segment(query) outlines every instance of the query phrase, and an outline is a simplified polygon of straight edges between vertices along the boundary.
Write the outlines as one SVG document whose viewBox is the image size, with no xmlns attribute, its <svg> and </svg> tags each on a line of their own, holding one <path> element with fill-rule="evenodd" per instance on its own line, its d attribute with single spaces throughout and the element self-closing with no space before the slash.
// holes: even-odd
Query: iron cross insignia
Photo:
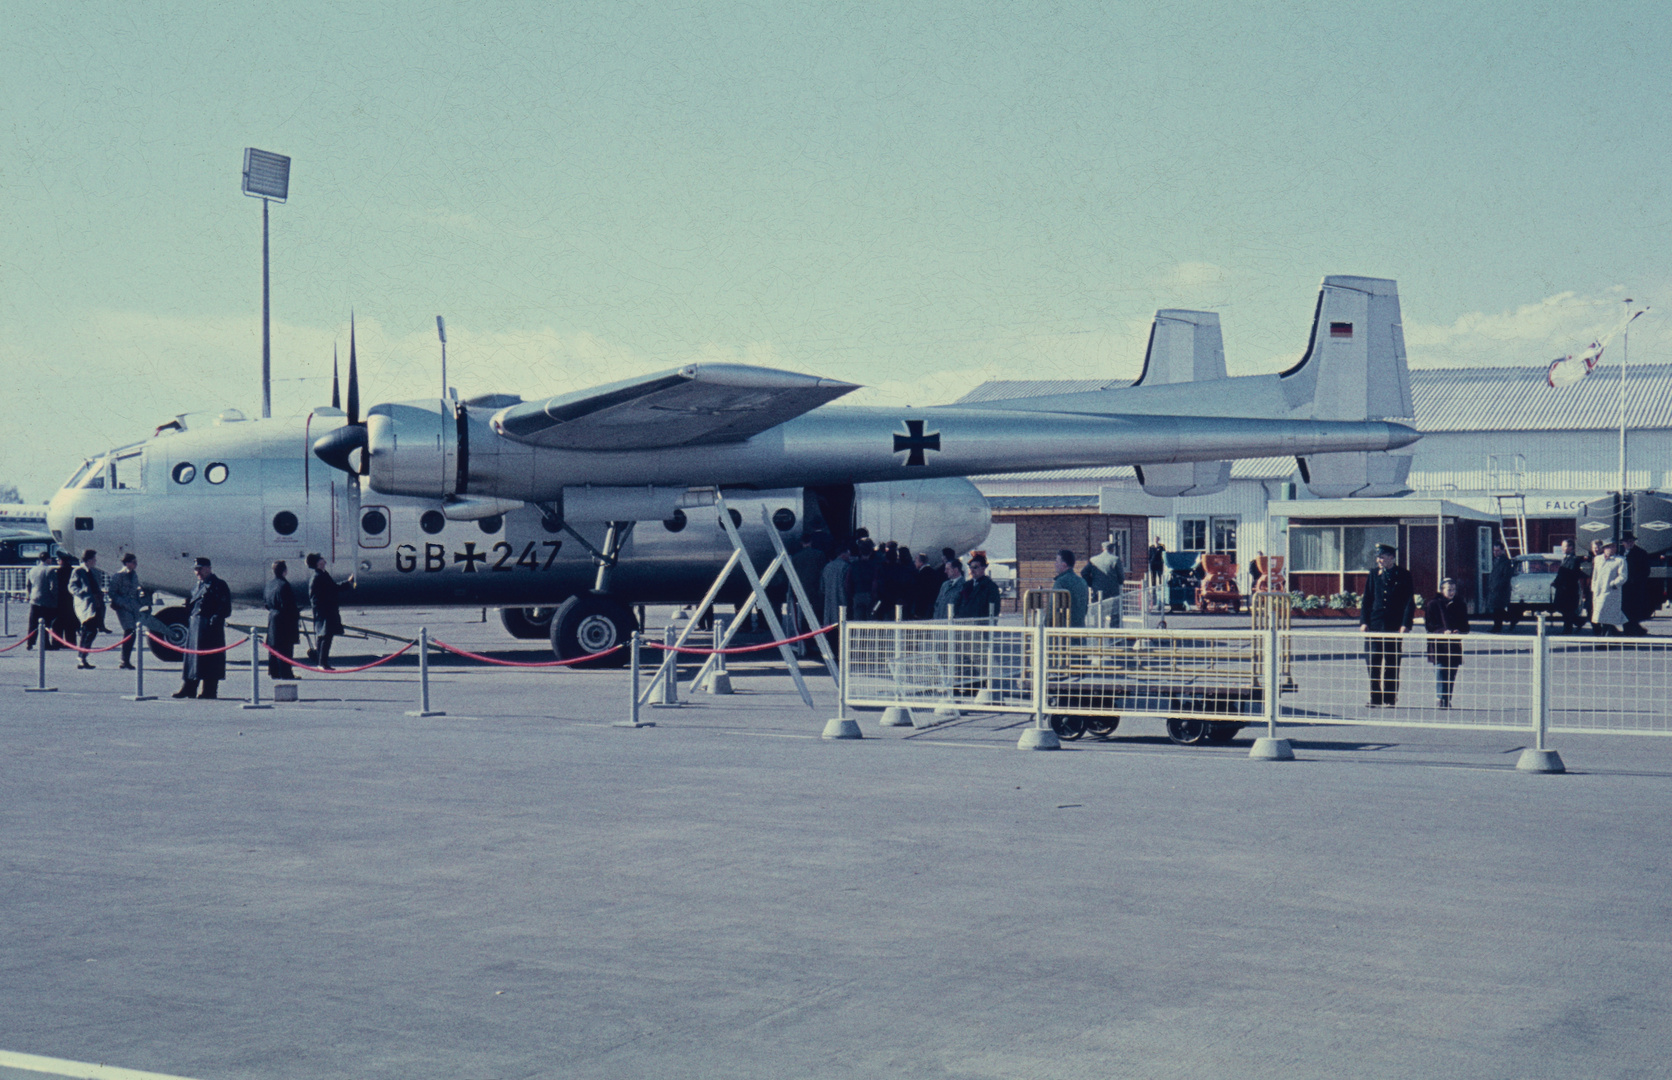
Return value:
<svg viewBox="0 0 1672 1080">
<path fill-rule="evenodd" d="M 925 425 L 924 420 L 907 420 L 903 421 L 907 429 L 907 435 L 895 433 L 893 437 L 893 452 L 909 451 L 909 455 L 904 465 L 908 467 L 921 467 L 926 465 L 925 450 L 941 451 L 940 433 L 936 432 L 925 435 L 923 430 Z"/>
</svg>

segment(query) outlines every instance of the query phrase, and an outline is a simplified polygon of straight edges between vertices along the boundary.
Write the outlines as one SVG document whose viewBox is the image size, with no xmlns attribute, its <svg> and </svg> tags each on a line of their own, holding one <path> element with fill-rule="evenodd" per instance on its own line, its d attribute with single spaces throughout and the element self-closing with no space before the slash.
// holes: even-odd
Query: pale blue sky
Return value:
<svg viewBox="0 0 1672 1080">
<path fill-rule="evenodd" d="M 1610 322 L 1625 295 L 1657 299 L 1667 288 L 1668 33 L 1662 12 L 1645 4 L 1335 4 L 643 4 L 8 4 L 0 8 L 0 349 L 11 405 L 0 414 L 0 478 L 44 499 L 84 454 L 140 437 L 175 411 L 259 407 L 260 205 L 237 190 L 245 145 L 292 155 L 291 203 L 272 208 L 275 413 L 324 402 L 331 346 L 357 312 L 367 401 L 416 396 L 438 386 L 434 315 L 448 317 L 452 381 L 463 392 L 549 393 L 706 357 L 742 358 L 867 383 L 862 401 L 943 403 L 986 377 L 1133 376 L 1157 306 L 1219 309 L 1233 372 L 1272 370 L 1301 351 L 1319 278 L 1333 272 L 1399 279 L 1412 364 L 1547 362 Z M 1672 340 L 1652 314 L 1632 335 L 1632 358 L 1663 360 Z"/>
</svg>

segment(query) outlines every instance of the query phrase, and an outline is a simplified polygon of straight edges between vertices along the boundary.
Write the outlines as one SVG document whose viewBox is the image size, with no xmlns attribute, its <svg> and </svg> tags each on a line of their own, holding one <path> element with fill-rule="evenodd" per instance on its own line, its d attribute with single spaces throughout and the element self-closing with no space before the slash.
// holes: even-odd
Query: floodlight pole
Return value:
<svg viewBox="0 0 1672 1080">
<path fill-rule="evenodd" d="M 262 302 L 262 402 L 261 417 L 267 420 L 271 415 L 270 374 L 270 286 L 269 263 L 269 200 L 262 197 Z"/>
<path fill-rule="evenodd" d="M 1627 479 L 1626 434 L 1626 372 L 1629 348 L 1629 320 L 1622 336 L 1619 393 L 1619 499 L 1616 510 L 1617 518 L 1615 525 L 1616 538 L 1624 526 L 1623 518 Z M 1624 302 L 1628 307 L 1633 301 L 1628 297 Z"/>
</svg>

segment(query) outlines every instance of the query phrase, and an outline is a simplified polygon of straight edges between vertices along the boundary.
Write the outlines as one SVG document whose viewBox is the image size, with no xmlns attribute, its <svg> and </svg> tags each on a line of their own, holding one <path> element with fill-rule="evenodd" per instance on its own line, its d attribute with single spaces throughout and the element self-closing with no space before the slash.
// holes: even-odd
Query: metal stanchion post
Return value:
<svg viewBox="0 0 1672 1080">
<path fill-rule="evenodd" d="M 259 683 L 260 665 L 259 661 L 260 649 L 260 633 L 252 628 L 250 635 L 251 651 L 251 701 L 241 706 L 245 709 L 270 709 L 271 705 L 260 703 Z"/>
<path fill-rule="evenodd" d="M 9 611 L 10 595 L 9 591 L 5 591 L 0 598 L 0 602 L 3 602 L 3 613 L 4 623 L 3 636 L 8 638 L 12 636 L 9 627 Z"/>
<path fill-rule="evenodd" d="M 1048 724 L 1046 713 L 1048 707 L 1046 650 L 1047 642 L 1047 622 L 1042 613 L 1034 629 L 1033 641 L 1034 725 L 1024 730 L 1018 742 L 1018 749 L 1031 750 L 1059 750 L 1061 746 L 1059 738 Z"/>
<path fill-rule="evenodd" d="M 725 655 L 717 650 L 714 656 L 714 665 L 703 687 L 710 695 L 729 695 L 733 693 L 733 688 L 726 666 Z M 725 616 L 715 612 L 712 623 L 714 647 L 718 650 L 724 642 L 727 623 Z"/>
<path fill-rule="evenodd" d="M 155 696 L 145 694 L 144 683 L 145 655 L 149 651 L 148 634 L 142 615 L 133 632 L 135 636 L 135 691 L 133 695 L 124 695 L 124 700 L 137 701 L 155 700 Z"/>
<path fill-rule="evenodd" d="M 1518 759 L 1516 767 L 1519 771 L 1541 773 L 1565 773 L 1565 766 L 1557 752 L 1545 747 L 1548 722 L 1549 700 L 1549 645 L 1546 616 L 1541 612 L 1537 618 L 1532 658 L 1533 662 L 1532 693 L 1532 724 L 1534 731 L 1535 746 L 1524 750 Z"/>
<path fill-rule="evenodd" d="M 838 685 L 838 716 L 827 721 L 821 736 L 827 740 L 862 739 L 863 735 L 856 721 L 847 716 L 846 696 L 851 668 L 851 644 L 847 630 L 847 609 L 844 604 L 839 610 L 838 629 L 839 654 L 838 659 L 839 674 Z"/>
<path fill-rule="evenodd" d="M 37 686 L 32 688 L 25 688 L 25 693 L 41 693 L 56 692 L 57 688 L 47 686 L 45 669 L 46 665 L 46 644 L 48 640 L 48 624 L 45 618 L 36 623 L 34 647 L 37 653 L 38 665 L 38 679 Z"/>
<path fill-rule="evenodd" d="M 432 710 L 429 682 L 428 650 L 429 646 L 427 627 L 421 627 L 419 643 L 420 689 L 420 709 L 407 711 L 405 715 L 417 717 L 425 717 L 446 715 L 444 711 Z"/>
<path fill-rule="evenodd" d="M 677 707 L 682 705 L 677 695 L 678 669 L 678 654 L 672 651 L 678 639 L 677 629 L 670 624 L 664 631 L 664 644 L 668 651 L 668 661 L 664 664 L 661 685 L 660 700 L 652 703 L 652 708 Z"/>
<path fill-rule="evenodd" d="M 1267 735 L 1256 740 L 1250 752 L 1250 758 L 1265 760 L 1295 760 L 1290 740 L 1277 738 L 1277 722 L 1280 709 L 1280 672 L 1279 655 L 1280 639 L 1275 618 L 1269 620 L 1261 640 L 1263 645 L 1261 686 L 1263 695 L 1262 708 L 1267 724 Z"/>
<path fill-rule="evenodd" d="M 630 715 L 628 720 L 616 722 L 613 726 L 628 728 L 638 728 L 655 726 L 654 722 L 642 721 L 640 717 L 640 699 L 639 686 L 641 674 L 641 662 L 640 649 L 642 638 L 640 631 L 635 631 L 630 635 L 629 646 L 630 689 Z"/>
</svg>

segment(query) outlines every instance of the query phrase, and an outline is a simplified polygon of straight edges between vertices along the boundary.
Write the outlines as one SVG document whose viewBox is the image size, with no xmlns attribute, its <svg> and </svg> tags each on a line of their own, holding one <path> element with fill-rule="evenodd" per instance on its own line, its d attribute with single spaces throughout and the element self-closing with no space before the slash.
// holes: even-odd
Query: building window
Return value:
<svg viewBox="0 0 1672 1080">
<path fill-rule="evenodd" d="M 1217 517 L 1212 519 L 1213 552 L 1236 554 L 1237 550 L 1237 541 L 1238 519 L 1234 518 Z"/>
<path fill-rule="evenodd" d="M 1206 551 L 1209 522 L 1208 518 L 1182 518 L 1179 523 L 1179 551 Z"/>
</svg>

